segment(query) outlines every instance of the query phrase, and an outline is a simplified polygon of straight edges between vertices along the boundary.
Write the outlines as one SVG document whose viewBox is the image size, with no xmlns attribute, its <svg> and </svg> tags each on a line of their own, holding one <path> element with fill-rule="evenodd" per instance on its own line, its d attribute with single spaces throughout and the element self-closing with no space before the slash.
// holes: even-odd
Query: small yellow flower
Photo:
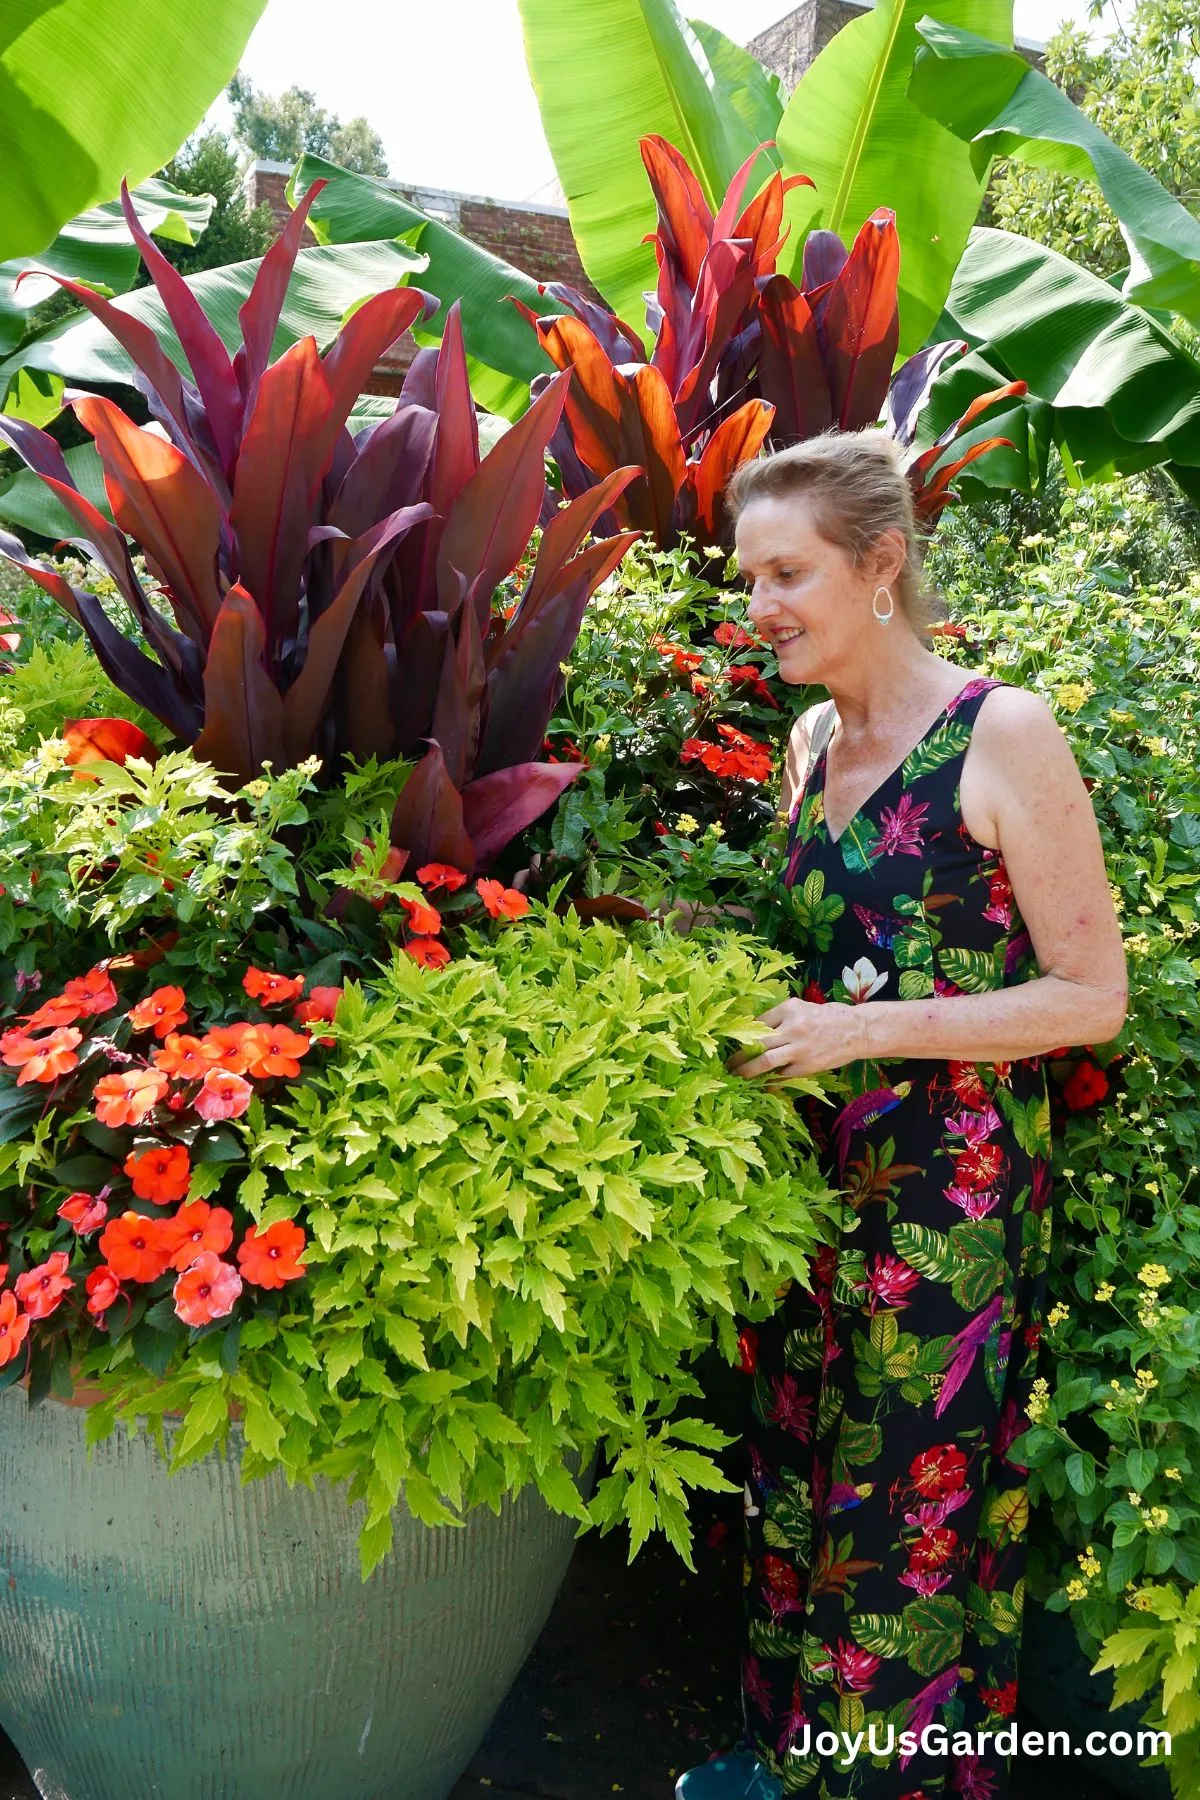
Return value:
<svg viewBox="0 0 1200 1800">
<path fill-rule="evenodd" d="M 677 819 L 675 829 L 677 835 L 689 837 L 699 831 L 699 823 L 692 815 L 684 813 Z"/>
<path fill-rule="evenodd" d="M 1118 1379 L 1114 1378 L 1110 1380 L 1110 1387 L 1119 1393 L 1122 1391 L 1122 1384 Z"/>
<path fill-rule="evenodd" d="M 1089 685 L 1078 683 L 1065 683 L 1055 691 L 1054 698 L 1061 709 L 1074 715 L 1084 705 L 1092 690 Z"/>
<path fill-rule="evenodd" d="M 1148 1521 L 1153 1529 L 1162 1529 L 1169 1523 L 1169 1510 L 1162 1505 L 1151 1508 Z"/>
<path fill-rule="evenodd" d="M 1142 1503 L 1142 1498 L 1141 1494 L 1130 1489 L 1127 1493 L 1128 1500 L 1131 1506 L 1140 1507 Z"/>
<path fill-rule="evenodd" d="M 1095 1300 L 1100 1303 L 1105 1303 L 1111 1300 L 1116 1290 L 1111 1283 L 1103 1282 L 1097 1288 L 1095 1294 Z"/>
<path fill-rule="evenodd" d="M 594 748 L 597 753 L 601 753 L 605 751 L 610 747 L 611 741 L 611 737 L 609 733 L 599 734 L 594 743 Z"/>
<path fill-rule="evenodd" d="M 1158 1387 L 1158 1381 L 1151 1371 L 1140 1367 L 1135 1373 L 1135 1378 L 1141 1388 L 1148 1391 Z"/>
<path fill-rule="evenodd" d="M 1158 1195 L 1160 1191 L 1158 1182 L 1152 1181 L 1147 1181 L 1144 1185 L 1147 1192 L 1155 1196 Z"/>
<path fill-rule="evenodd" d="M 1113 722 L 1119 724 L 1126 724 L 1134 722 L 1134 715 L 1131 713 L 1114 709 L 1109 711 L 1109 719 Z"/>
<path fill-rule="evenodd" d="M 1171 1278 L 1169 1273 L 1161 1263 L 1147 1263 L 1138 1272 L 1137 1278 L 1144 1286 L 1155 1289 L 1169 1284 Z"/>
<path fill-rule="evenodd" d="M 1132 1598 L 1129 1603 L 1133 1609 L 1145 1612 L 1152 1611 L 1152 1602 L 1148 1595 L 1138 1591 Z"/>
<path fill-rule="evenodd" d="M 1065 1591 L 1068 1599 L 1073 1602 L 1087 1599 L 1089 1590 L 1086 1583 L 1076 1577 L 1067 1582 Z"/>
<path fill-rule="evenodd" d="M 718 839 L 722 838 L 725 834 L 723 825 L 718 821 L 711 821 L 708 827 L 708 835 Z"/>
<path fill-rule="evenodd" d="M 1168 743 L 1166 739 L 1161 737 L 1146 738 L 1147 747 L 1154 755 L 1163 755 L 1167 753 L 1168 747 Z"/>
<path fill-rule="evenodd" d="M 1177 1467 L 1171 1466 L 1164 1469 L 1164 1476 L 1168 1479 L 1179 1481 L 1182 1479 L 1181 1472 Z"/>
<path fill-rule="evenodd" d="M 1049 1327 L 1053 1329 L 1070 1317 L 1070 1307 L 1060 1302 L 1052 1307 L 1048 1315 L 1047 1322 Z"/>
<path fill-rule="evenodd" d="M 242 792 L 252 798 L 261 798 L 269 792 L 269 784 L 265 779 L 257 778 L 244 784 Z"/>
<path fill-rule="evenodd" d="M 1026 536 L 1021 539 L 1021 548 L 1030 549 L 1039 547 L 1046 541 L 1044 533 L 1038 532 Z"/>
</svg>

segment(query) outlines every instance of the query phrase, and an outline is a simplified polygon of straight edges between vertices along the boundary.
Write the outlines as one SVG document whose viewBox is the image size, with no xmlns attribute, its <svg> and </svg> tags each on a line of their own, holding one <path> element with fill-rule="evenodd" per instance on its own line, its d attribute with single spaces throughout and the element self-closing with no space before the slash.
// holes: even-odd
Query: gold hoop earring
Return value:
<svg viewBox="0 0 1200 1800">
<path fill-rule="evenodd" d="M 894 601 L 890 589 L 886 586 L 882 585 L 876 588 L 871 608 L 875 618 L 881 625 L 885 625 L 891 621 L 894 611 Z M 879 594 L 887 595 L 887 612 L 881 612 L 879 608 Z"/>
</svg>

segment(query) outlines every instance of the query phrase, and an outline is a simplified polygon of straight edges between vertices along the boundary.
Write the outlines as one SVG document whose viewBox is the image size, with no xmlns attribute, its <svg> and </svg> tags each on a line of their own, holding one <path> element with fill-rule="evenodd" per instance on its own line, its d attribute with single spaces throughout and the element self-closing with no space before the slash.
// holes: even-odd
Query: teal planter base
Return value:
<svg viewBox="0 0 1200 1800">
<path fill-rule="evenodd" d="M 242 1485 L 235 1450 L 170 1476 L 153 1443 L 121 1431 L 86 1455 L 83 1411 L 51 1402 L 29 1411 L 23 1393 L 11 1389 L 0 1400 L 0 1718 L 46 1800 L 445 1800 L 533 1645 L 567 1569 L 576 1528 L 529 1489 L 500 1513 L 473 1512 L 462 1529 L 428 1529 L 397 1509 L 395 1548 L 365 1584 L 360 1580 L 356 1539 L 363 1512 L 330 1483 L 290 1489 L 279 1475 Z"/>
</svg>

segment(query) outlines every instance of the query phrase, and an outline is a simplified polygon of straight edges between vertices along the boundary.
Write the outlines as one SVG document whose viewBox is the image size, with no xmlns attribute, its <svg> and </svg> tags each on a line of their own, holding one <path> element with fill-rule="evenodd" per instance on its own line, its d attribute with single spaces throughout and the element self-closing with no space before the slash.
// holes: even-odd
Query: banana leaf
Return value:
<svg viewBox="0 0 1200 1800">
<path fill-rule="evenodd" d="M 514 421 L 529 403 L 529 383 L 552 368 L 508 298 L 513 295 L 539 313 L 557 311 L 555 302 L 542 299 L 537 281 L 418 209 L 388 185 L 306 153 L 298 163 L 288 190 L 289 201 L 298 202 L 317 179 L 328 182 L 310 212 L 310 225 L 321 244 L 335 246 L 394 239 L 418 229 L 420 251 L 427 260 L 420 285 L 443 301 L 437 316 L 413 332 L 421 345 L 439 343 L 449 305 L 460 299 L 472 389 L 480 406 Z"/>
<path fill-rule="evenodd" d="M 657 274 L 653 252 L 643 240 L 655 230 L 655 207 L 645 183 L 638 142 L 648 136 L 662 136 L 684 155 L 714 213 L 734 174 L 756 142 L 722 90 L 696 35 L 671 0 L 588 0 L 587 6 L 556 0 L 519 0 L 527 60 L 548 142 L 566 196 L 576 243 L 588 276 L 618 316 L 640 326 L 645 291 L 655 288 Z"/>
<path fill-rule="evenodd" d="M 30 469 L 21 467 L 16 473 L 0 481 L 0 524 L 58 543 L 77 534 L 77 525 L 41 478 Z M 89 442 L 65 451 L 65 458 L 73 480 L 87 499 L 107 518 L 112 517 L 105 491 L 102 466 L 94 445 Z"/>
<path fill-rule="evenodd" d="M 799 285 L 804 234 L 813 228 L 831 229 L 848 242 L 871 214 L 884 205 L 895 212 L 901 245 L 900 290 L 900 354 L 907 356 L 920 348 L 939 317 L 982 199 L 984 184 L 967 146 L 918 108 L 907 94 L 914 59 L 922 43 L 916 30 L 929 0 L 878 0 L 877 6 L 844 27 L 806 70 L 784 113 L 777 137 L 785 173 L 807 173 L 817 186 L 791 191 L 785 216 L 793 232 L 781 266 Z M 1006 45 L 1012 42 L 1012 0 L 938 0 L 940 18 Z"/>
<path fill-rule="evenodd" d="M 945 23 L 926 18 L 918 30 L 927 47 L 919 53 L 908 93 L 914 104 L 969 145 L 976 172 L 985 179 L 993 157 L 1003 157 L 1098 186 L 1120 222 L 1133 259 L 1122 289 L 1125 299 L 1145 307 L 1170 309 L 1200 326 L 1200 223 L 1151 175 L 1115 145 L 1052 81 L 1028 65 L 1019 54 Z"/>
<path fill-rule="evenodd" d="M 1048 417 L 1032 404 L 1024 409 L 1033 429 L 1065 448 L 1085 481 L 1095 481 L 1165 463 L 1200 469 L 1200 365 L 1158 320 L 1126 301 L 1111 285 L 1054 251 L 1010 233 L 981 228 L 974 231 L 956 274 L 936 337 L 966 339 L 971 351 L 936 380 L 921 425 L 921 439 L 932 438 L 980 393 L 1013 379 L 1026 381 L 1033 401 L 1049 408 Z M 972 480 L 987 470 L 989 481 L 1011 472 L 998 452 L 996 462 L 977 465 Z M 988 418 L 988 431 L 1001 429 L 995 418 Z"/>
<path fill-rule="evenodd" d="M 202 5 L 180 4 L 180 0 L 23 0 L 5 8 L 0 43 L 0 165 L 5 169 L 5 200 L 0 212 L 0 262 L 39 254 L 81 212 L 112 200 L 123 180 L 142 182 L 172 156 L 231 78 L 266 0 L 212 0 Z"/>
<path fill-rule="evenodd" d="M 404 283 L 424 270 L 425 258 L 409 246 L 386 242 L 305 249 L 299 254 L 271 349 L 275 358 L 301 337 L 311 333 L 322 347 L 332 340 L 346 315 L 366 297 Z M 130 360 L 99 321 L 88 315 L 69 319 L 23 345 L 0 364 L 0 388 L 6 387 L 18 369 L 44 370 L 80 386 L 133 382 Z M 237 312 L 247 299 L 260 262 L 253 260 L 201 272 L 186 281 L 228 349 L 232 350 L 242 341 Z M 152 327 L 170 359 L 182 370 L 186 361 L 157 290 L 147 286 L 115 302 L 116 307 Z"/>
</svg>

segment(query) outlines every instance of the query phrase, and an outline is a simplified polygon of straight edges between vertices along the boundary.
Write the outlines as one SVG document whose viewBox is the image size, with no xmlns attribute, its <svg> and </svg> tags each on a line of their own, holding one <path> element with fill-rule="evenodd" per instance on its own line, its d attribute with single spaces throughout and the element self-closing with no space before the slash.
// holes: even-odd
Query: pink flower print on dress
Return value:
<svg viewBox="0 0 1200 1800">
<path fill-rule="evenodd" d="M 762 1672 L 758 1659 L 748 1655 L 743 1659 L 742 1676 L 742 1686 L 744 1694 L 769 1721 L 772 1715 L 771 1689 Z"/>
<path fill-rule="evenodd" d="M 998 1113 L 989 1101 L 981 1110 L 965 1111 L 947 1118 L 946 1123 L 947 1132 L 963 1138 L 968 1146 L 973 1146 L 986 1140 L 989 1135 L 1000 1128 L 1001 1121 Z"/>
<path fill-rule="evenodd" d="M 873 1266 L 867 1274 L 863 1284 L 870 1297 L 870 1312 L 873 1316 L 880 1305 L 890 1308 L 901 1308 L 909 1304 L 909 1296 L 921 1279 L 918 1272 L 901 1259 L 891 1254 L 876 1258 Z"/>
<path fill-rule="evenodd" d="M 992 922 L 999 924 L 1007 931 L 1011 929 L 1015 914 L 1013 891 L 1004 863 L 998 858 L 994 866 L 988 871 L 990 887 L 988 906 L 983 909 L 982 916 Z"/>
<path fill-rule="evenodd" d="M 762 1578 L 762 1596 L 770 1611 L 773 1622 L 777 1623 L 789 1613 L 801 1613 L 804 1609 L 798 1573 L 792 1564 L 775 1555 L 768 1554 L 763 1556 L 759 1565 Z"/>
<path fill-rule="evenodd" d="M 911 1568 L 898 1577 L 899 1584 L 908 1587 L 920 1596 L 927 1597 L 939 1592 L 951 1583 L 953 1576 L 950 1571 L 939 1571 Z"/>
<path fill-rule="evenodd" d="M 815 1406 L 813 1399 L 801 1392 L 796 1377 L 790 1374 L 773 1377 L 771 1383 L 771 1400 L 766 1412 L 768 1422 L 777 1425 L 802 1442 L 807 1442 L 811 1439 Z"/>
<path fill-rule="evenodd" d="M 975 1191 L 952 1185 L 945 1190 L 946 1199 L 959 1208 L 968 1219 L 975 1220 L 982 1219 L 992 1212 L 1000 1202 L 1000 1194 L 988 1191 Z"/>
<path fill-rule="evenodd" d="M 894 809 L 885 807 L 880 814 L 880 836 L 870 850 L 872 862 L 884 856 L 907 855 L 922 856 L 924 847 L 922 828 L 929 810 L 929 803 L 917 803 L 911 791 L 905 791 Z"/>
<path fill-rule="evenodd" d="M 994 1800 L 996 1793 L 996 1774 L 984 1766 L 977 1754 L 970 1754 L 957 1758 L 954 1765 L 953 1790 L 960 1800 Z"/>
</svg>

